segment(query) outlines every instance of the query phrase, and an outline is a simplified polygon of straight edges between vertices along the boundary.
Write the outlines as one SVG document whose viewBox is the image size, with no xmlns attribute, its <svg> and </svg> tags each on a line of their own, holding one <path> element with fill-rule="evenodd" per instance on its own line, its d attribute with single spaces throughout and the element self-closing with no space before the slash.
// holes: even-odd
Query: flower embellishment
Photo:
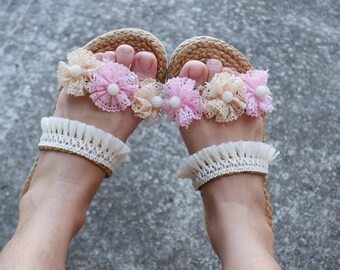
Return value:
<svg viewBox="0 0 340 270">
<path fill-rule="evenodd" d="M 90 97 L 96 106 L 106 111 L 111 112 L 117 112 L 123 110 L 132 104 L 132 101 L 135 93 L 138 89 L 138 78 L 136 74 L 132 72 L 126 67 L 120 64 L 109 61 L 104 61 L 96 70 L 92 72 L 93 78 L 89 88 Z"/>
<path fill-rule="evenodd" d="M 211 81 L 201 88 L 203 92 L 202 94 L 203 108 L 203 112 L 207 118 L 211 118 L 215 117 L 215 122 L 227 122 L 235 120 L 239 118 L 244 112 L 246 107 L 245 100 L 246 95 L 245 90 L 245 86 L 242 80 L 230 73 L 224 72 L 215 75 Z"/>
<path fill-rule="evenodd" d="M 158 82 L 154 79 L 147 79 L 140 83 L 140 88 L 136 91 L 134 95 L 134 99 L 132 105 L 132 109 L 137 117 L 144 119 L 150 123 L 154 123 L 158 121 L 160 117 L 161 109 L 163 102 L 164 89 L 164 85 Z"/>
<path fill-rule="evenodd" d="M 166 93 L 165 98 L 163 104 L 163 109 L 167 114 L 167 120 L 170 121 L 176 122 L 177 126 L 188 127 L 193 121 L 201 119 L 202 113 L 202 104 L 201 99 L 199 93 L 195 88 L 195 81 L 191 79 L 187 78 L 181 78 L 177 77 L 167 81 L 165 85 L 166 89 Z"/>
<path fill-rule="evenodd" d="M 63 62 L 59 62 L 57 74 L 58 80 L 60 86 L 65 88 L 67 93 L 76 96 L 83 96 L 88 89 L 91 82 L 92 77 L 91 72 L 97 68 L 100 63 L 94 56 L 91 52 L 85 49 L 79 48 L 69 53 L 67 57 L 68 63 Z"/>
<path fill-rule="evenodd" d="M 272 112 L 273 108 L 272 103 L 271 92 L 267 86 L 268 72 L 263 70 L 252 70 L 244 74 L 240 74 L 240 78 L 242 79 L 246 86 L 246 114 L 250 116 L 257 117 L 264 113 L 268 113 Z"/>
</svg>

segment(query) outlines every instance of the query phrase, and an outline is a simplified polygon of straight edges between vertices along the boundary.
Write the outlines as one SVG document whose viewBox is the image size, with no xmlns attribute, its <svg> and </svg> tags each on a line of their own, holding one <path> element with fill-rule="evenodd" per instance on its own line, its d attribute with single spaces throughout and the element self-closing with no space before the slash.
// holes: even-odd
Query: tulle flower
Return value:
<svg viewBox="0 0 340 270">
<path fill-rule="evenodd" d="M 244 74 L 240 74 L 240 78 L 242 79 L 246 86 L 246 114 L 250 116 L 257 117 L 263 113 L 269 113 L 273 110 L 271 94 L 270 90 L 267 86 L 268 72 L 263 70 L 252 70 Z"/>
<path fill-rule="evenodd" d="M 230 73 L 225 72 L 216 74 L 211 81 L 201 88 L 203 92 L 202 94 L 203 108 L 203 112 L 207 118 L 211 118 L 215 117 L 215 122 L 227 122 L 235 120 L 239 118 L 244 112 L 246 107 L 245 100 L 245 86 L 242 80 Z"/>
<path fill-rule="evenodd" d="M 187 78 L 181 78 L 178 77 L 171 79 L 165 84 L 166 90 L 166 95 L 163 104 L 163 109 L 167 114 L 167 120 L 170 121 L 176 122 L 177 126 L 180 126 L 188 128 L 191 123 L 195 120 L 201 119 L 202 115 L 202 104 L 201 99 L 199 93 L 195 88 L 195 81 L 191 79 Z"/>
<path fill-rule="evenodd" d="M 67 57 L 68 63 L 60 61 L 58 67 L 57 75 L 59 84 L 60 86 L 65 88 L 67 93 L 76 96 L 83 96 L 88 89 L 92 79 L 91 72 L 99 66 L 100 62 L 96 60 L 92 52 L 82 48 L 80 48 L 68 53 Z"/>
<path fill-rule="evenodd" d="M 132 105 L 132 110 L 134 111 L 135 115 L 145 120 L 150 123 L 154 123 L 158 121 L 160 117 L 161 109 L 163 102 L 164 89 L 164 85 L 160 83 L 153 79 L 147 79 L 140 83 L 140 88 L 136 91 L 134 95 L 134 99 Z"/>
<path fill-rule="evenodd" d="M 132 72 L 126 67 L 120 64 L 109 61 L 104 61 L 92 74 L 93 78 L 89 88 L 90 97 L 96 106 L 106 111 L 111 112 L 117 112 L 123 110 L 132 104 L 132 101 L 134 94 L 138 89 L 138 78 L 136 74 Z"/>
</svg>

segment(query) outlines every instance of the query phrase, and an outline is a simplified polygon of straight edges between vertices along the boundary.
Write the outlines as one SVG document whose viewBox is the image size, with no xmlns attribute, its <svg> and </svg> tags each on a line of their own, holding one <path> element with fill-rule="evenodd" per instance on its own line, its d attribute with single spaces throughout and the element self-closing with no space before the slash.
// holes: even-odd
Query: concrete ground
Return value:
<svg viewBox="0 0 340 270">
<path fill-rule="evenodd" d="M 33 0 L 21 1 L 1 0 L 0 19 L 0 176 L 0 247 L 4 246 L 14 232 L 17 219 L 18 194 L 35 155 L 40 134 L 39 122 L 41 117 L 49 114 L 56 90 L 57 81 L 55 74 L 58 61 L 64 60 L 66 51 L 83 45 L 93 38 L 110 30 L 125 27 L 138 27 L 152 32 L 165 44 L 169 55 L 181 41 L 196 35 L 210 35 L 228 41 L 246 55 L 256 68 L 270 68 L 270 87 L 273 93 L 275 110 L 269 117 L 267 128 L 268 140 L 282 152 L 282 160 L 271 168 L 268 180 L 274 211 L 274 229 L 276 237 L 276 257 L 283 269 L 340 269 L 339 219 L 340 141 L 340 60 L 340 5 L 338 0 L 294 0 L 223 1 L 133 0 L 99 1 Z M 67 263 L 67 269 L 113 269 L 117 270 L 158 269 L 220 269 L 220 265 L 211 248 L 204 230 L 200 197 L 192 188 L 189 180 L 177 180 L 174 174 L 180 163 L 187 155 L 184 145 L 175 126 L 164 121 L 154 126 L 143 124 L 128 141 L 132 149 L 131 161 L 119 167 L 112 178 L 104 182 L 89 209 L 86 225 L 72 242 Z"/>
</svg>

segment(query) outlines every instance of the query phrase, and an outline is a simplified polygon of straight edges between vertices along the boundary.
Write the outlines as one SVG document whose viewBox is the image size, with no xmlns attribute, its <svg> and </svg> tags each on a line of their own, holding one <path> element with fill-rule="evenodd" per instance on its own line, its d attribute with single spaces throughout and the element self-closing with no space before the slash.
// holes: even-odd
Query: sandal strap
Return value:
<svg viewBox="0 0 340 270">
<path fill-rule="evenodd" d="M 279 153 L 274 147 L 268 144 L 260 142 L 244 141 L 240 141 L 236 142 L 230 142 L 212 146 L 202 149 L 189 157 L 187 161 L 180 167 L 177 173 L 178 178 L 192 178 L 193 187 L 197 190 L 204 184 L 213 179 L 220 176 L 246 172 L 264 175 L 268 174 L 268 165 L 272 163 L 278 157 Z"/>
<path fill-rule="evenodd" d="M 115 165 L 124 161 L 131 149 L 122 141 L 113 135 L 95 127 L 81 122 L 57 117 L 43 117 L 41 120 L 42 135 L 38 145 L 40 150 L 51 150 L 65 152 L 78 155 L 87 159 L 99 166 L 105 171 L 107 177 L 111 176 L 115 168 Z"/>
</svg>

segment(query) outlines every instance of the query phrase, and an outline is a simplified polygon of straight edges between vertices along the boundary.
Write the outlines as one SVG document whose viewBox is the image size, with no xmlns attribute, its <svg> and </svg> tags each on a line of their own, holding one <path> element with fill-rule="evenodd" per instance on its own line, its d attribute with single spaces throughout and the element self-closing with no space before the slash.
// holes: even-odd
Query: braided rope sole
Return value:
<svg viewBox="0 0 340 270">
<path fill-rule="evenodd" d="M 155 36 L 148 32 L 140 29 L 130 28 L 125 28 L 112 31 L 97 37 L 84 46 L 84 48 L 89 50 L 93 52 L 93 53 L 109 51 L 115 51 L 118 46 L 123 44 L 127 44 L 133 47 L 136 52 L 143 51 L 147 51 L 151 52 L 156 56 L 158 65 L 157 68 L 157 80 L 162 83 L 164 82 L 166 77 L 167 71 L 167 60 L 166 51 L 163 45 Z M 34 173 L 38 163 L 38 156 L 37 156 L 31 168 L 25 181 L 22 189 L 20 193 L 19 200 L 28 190 L 30 185 L 33 178 Z M 52 111 L 52 115 L 54 114 L 56 106 L 57 99 L 59 95 L 62 88 L 59 88 L 55 100 Z"/>
<path fill-rule="evenodd" d="M 226 42 L 209 36 L 197 36 L 184 41 L 174 51 L 169 62 L 168 71 L 168 78 L 172 78 L 178 76 L 185 63 L 191 60 L 197 60 L 206 63 L 208 59 L 217 59 L 221 61 L 224 67 L 227 67 L 240 73 L 244 73 L 254 68 L 245 56 L 235 48 Z M 264 177 L 264 183 L 263 187 L 266 204 L 265 209 L 267 222 L 271 228 L 272 226 L 272 208 L 269 193 L 267 189 L 267 184 L 266 177 Z M 263 142 L 265 139 L 265 115 L 263 115 L 264 126 L 263 135 Z M 207 230 L 209 233 L 208 224 L 206 224 Z"/>
</svg>

